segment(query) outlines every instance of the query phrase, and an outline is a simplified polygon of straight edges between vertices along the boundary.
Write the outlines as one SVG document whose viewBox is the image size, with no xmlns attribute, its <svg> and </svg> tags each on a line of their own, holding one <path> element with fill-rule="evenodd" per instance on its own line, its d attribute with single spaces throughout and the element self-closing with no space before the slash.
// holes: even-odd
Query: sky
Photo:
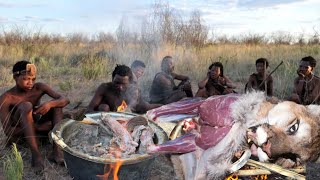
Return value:
<svg viewBox="0 0 320 180">
<path fill-rule="evenodd" d="M 126 19 L 126 23 L 134 28 L 139 27 L 145 18 L 149 16 L 155 2 L 169 3 L 169 6 L 186 18 L 190 16 L 191 12 L 196 10 L 200 12 L 205 24 L 209 27 L 212 32 L 219 34 L 232 35 L 249 34 L 268 34 L 274 32 L 288 32 L 294 35 L 303 34 L 313 34 L 320 31 L 320 0 L 172 0 L 168 1 L 160 0 L 58 0 L 0 0 L 0 26 L 6 29 L 15 26 L 40 29 L 44 32 L 64 34 L 78 32 L 94 34 L 102 31 L 114 33 L 122 19 Z"/>
</svg>

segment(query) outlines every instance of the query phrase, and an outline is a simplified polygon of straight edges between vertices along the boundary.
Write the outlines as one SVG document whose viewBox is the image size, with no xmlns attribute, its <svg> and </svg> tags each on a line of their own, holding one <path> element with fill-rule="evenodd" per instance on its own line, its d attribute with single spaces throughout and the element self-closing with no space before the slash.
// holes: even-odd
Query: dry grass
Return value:
<svg viewBox="0 0 320 180">
<path fill-rule="evenodd" d="M 164 44 L 153 47 L 148 47 L 142 44 L 134 44 L 130 43 L 124 46 L 120 46 L 115 42 L 104 43 L 96 42 L 87 42 L 67 41 L 60 37 L 62 39 L 41 42 L 27 41 L 18 41 L 10 44 L 0 43 L 0 69 L 1 73 L 0 80 L 0 94 L 14 85 L 11 72 L 11 68 L 16 61 L 26 58 L 36 64 L 38 68 L 38 74 L 37 81 L 45 82 L 69 98 L 71 102 L 67 109 L 72 109 L 75 105 L 80 104 L 84 107 L 87 106 L 95 91 L 99 84 L 111 80 L 111 72 L 116 64 L 127 64 L 129 67 L 133 60 L 139 59 L 145 62 L 147 66 L 145 73 L 141 80 L 142 93 L 147 100 L 152 80 L 154 76 L 160 69 L 160 62 L 162 58 L 167 55 L 171 55 L 175 60 L 175 68 L 176 72 L 190 76 L 194 91 L 197 91 L 197 84 L 201 79 L 205 77 L 208 66 L 215 61 L 221 61 L 225 67 L 224 73 L 229 77 L 238 85 L 237 92 L 243 92 L 244 86 L 249 75 L 255 71 L 255 61 L 257 58 L 264 57 L 268 58 L 270 62 L 270 71 L 282 61 L 285 63 L 274 73 L 274 83 L 275 95 L 281 99 L 287 96 L 291 91 L 293 81 L 299 60 L 303 57 L 311 55 L 320 61 L 320 45 L 289 45 L 261 44 L 257 45 L 239 44 L 214 44 L 206 46 L 201 49 L 197 48 Z M 51 173 L 41 176 L 28 175 L 29 172 L 25 170 L 24 179 L 32 179 L 57 179 L 57 174 L 65 174 L 58 179 L 68 179 L 65 169 L 60 168 L 46 162 L 48 169 L 51 169 Z M 30 170 L 29 154 L 27 149 L 19 147 L 22 152 L 22 156 L 24 160 L 25 169 Z M 5 136 L 0 128 L 0 158 L 4 155 L 7 150 L 4 146 Z M 318 67 L 315 71 L 317 75 Z"/>
</svg>

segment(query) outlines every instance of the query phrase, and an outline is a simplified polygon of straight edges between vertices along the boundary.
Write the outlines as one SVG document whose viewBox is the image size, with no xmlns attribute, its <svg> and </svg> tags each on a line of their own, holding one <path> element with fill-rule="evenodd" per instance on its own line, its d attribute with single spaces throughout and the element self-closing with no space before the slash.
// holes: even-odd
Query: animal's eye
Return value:
<svg viewBox="0 0 320 180">
<path fill-rule="evenodd" d="M 299 128 L 300 121 L 298 119 L 295 124 L 294 124 L 288 129 L 288 133 L 291 135 L 295 134 L 296 132 Z"/>
</svg>

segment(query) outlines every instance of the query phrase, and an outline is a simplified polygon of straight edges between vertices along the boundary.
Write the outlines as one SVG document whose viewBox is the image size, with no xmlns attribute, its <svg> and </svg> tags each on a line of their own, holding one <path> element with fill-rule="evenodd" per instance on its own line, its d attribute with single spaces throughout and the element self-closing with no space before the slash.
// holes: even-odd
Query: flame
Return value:
<svg viewBox="0 0 320 180">
<path fill-rule="evenodd" d="M 116 157 L 116 162 L 112 164 L 106 164 L 104 167 L 104 174 L 102 175 L 95 175 L 101 180 L 108 180 L 109 175 L 110 175 L 112 171 L 113 173 L 113 180 L 119 180 L 118 175 L 119 170 L 123 162 L 119 159 L 120 155 L 119 153 L 119 157 Z"/>
<path fill-rule="evenodd" d="M 118 105 L 117 112 L 124 112 L 126 110 L 127 106 L 126 102 L 125 103 L 124 99 L 119 107 Z"/>
</svg>

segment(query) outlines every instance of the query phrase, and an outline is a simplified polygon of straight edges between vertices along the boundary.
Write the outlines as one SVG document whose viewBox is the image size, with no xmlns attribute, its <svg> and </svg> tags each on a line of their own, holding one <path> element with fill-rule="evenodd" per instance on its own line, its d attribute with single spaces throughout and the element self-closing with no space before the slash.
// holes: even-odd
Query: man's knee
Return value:
<svg viewBox="0 0 320 180">
<path fill-rule="evenodd" d="M 199 89 L 196 94 L 195 97 L 202 97 L 207 98 L 208 97 L 206 89 Z"/>
<path fill-rule="evenodd" d="M 32 112 L 33 108 L 33 107 L 32 103 L 28 102 L 21 102 L 17 107 L 17 112 L 21 114 L 24 114 Z"/>
<path fill-rule="evenodd" d="M 54 108 L 52 108 L 44 115 L 45 119 L 50 119 L 58 116 L 58 117 L 63 115 L 63 111 L 62 109 L 64 108 L 56 107 Z"/>
</svg>

